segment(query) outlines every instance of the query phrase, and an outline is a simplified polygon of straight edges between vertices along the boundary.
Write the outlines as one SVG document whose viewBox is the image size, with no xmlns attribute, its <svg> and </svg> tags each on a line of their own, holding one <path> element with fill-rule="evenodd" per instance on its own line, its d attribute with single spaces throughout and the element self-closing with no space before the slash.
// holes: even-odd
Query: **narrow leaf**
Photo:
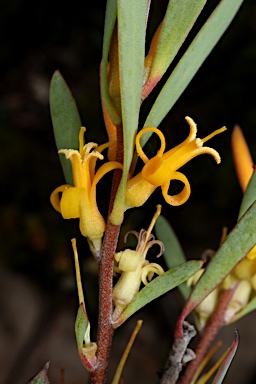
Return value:
<svg viewBox="0 0 256 384">
<path fill-rule="evenodd" d="M 198 33 L 181 59 L 168 79 L 157 98 L 145 122 L 144 126 L 152 126 L 157 127 L 171 109 L 192 79 L 202 64 L 214 47 L 229 25 L 236 14 L 243 0 L 222 0 L 211 15 L 207 21 Z M 143 135 L 141 142 L 144 146 L 151 135 L 151 133 Z"/>
<path fill-rule="evenodd" d="M 150 78 L 158 77 L 163 75 L 173 60 L 195 22 L 206 2 L 206 0 L 189 0 L 185 1 L 175 0 L 169 1 L 169 2 L 163 22 L 155 56 L 150 74 Z"/>
<path fill-rule="evenodd" d="M 225 241 L 216 253 L 210 262 L 201 278 L 199 279 L 184 307 L 178 322 L 179 326 L 177 329 L 177 334 L 181 336 L 181 330 L 182 322 L 193 309 L 219 284 L 232 270 L 237 263 L 243 259 L 250 250 L 256 243 L 256 233 L 255 229 L 256 225 L 256 201 L 240 220 L 227 237 Z"/>
<path fill-rule="evenodd" d="M 171 226 L 167 220 L 162 216 L 160 216 L 157 221 L 155 225 L 155 229 L 156 235 L 159 240 L 163 242 L 165 250 L 163 255 L 168 269 L 175 267 L 180 264 L 186 262 L 186 259 L 184 253 L 177 237 Z M 178 287 L 182 294 L 185 300 L 187 299 L 190 293 L 191 289 L 185 283 L 181 283 Z"/>
<path fill-rule="evenodd" d="M 80 350 L 82 349 L 84 342 L 84 337 L 89 324 L 88 318 L 86 313 L 85 308 L 83 303 L 81 303 L 78 309 L 77 315 L 75 323 L 75 331 L 78 348 Z"/>
<path fill-rule="evenodd" d="M 117 16 L 117 0 L 108 0 L 107 3 L 105 17 L 104 33 L 103 42 L 103 47 L 101 69 L 101 97 L 111 119 L 114 124 L 120 124 L 120 117 L 117 113 L 114 106 L 109 94 L 108 85 L 108 58 L 111 40 L 112 35 L 116 20 Z"/>
<path fill-rule="evenodd" d="M 111 221 L 115 224 L 120 224 L 123 219 L 123 208 L 126 184 L 129 170 L 134 150 L 134 141 L 138 126 L 144 68 L 145 50 L 145 39 L 148 4 L 148 0 L 118 0 L 118 32 L 119 54 L 120 87 L 121 93 L 122 122 L 123 126 L 124 154 L 124 165 L 121 183 L 120 183 L 111 217 Z"/>
<path fill-rule="evenodd" d="M 212 384 L 221 384 L 223 381 L 237 350 L 239 342 L 239 335 L 237 330 L 235 330 L 235 337 L 231 347 L 229 349 L 226 356 L 219 369 L 214 379 Z"/>
<path fill-rule="evenodd" d="M 63 149 L 79 149 L 79 142 L 78 137 L 81 126 L 81 122 L 75 101 L 65 81 L 59 71 L 56 71 L 52 78 L 50 86 L 50 109 L 56 145 L 58 150 Z M 62 155 L 60 155 L 60 160 L 66 182 L 72 185 L 73 181 L 70 162 Z"/>
<path fill-rule="evenodd" d="M 256 172 L 255 169 L 250 180 L 247 187 L 243 197 L 239 213 L 238 217 L 238 221 L 239 220 L 251 205 L 255 202 L 256 198 Z"/>
<path fill-rule="evenodd" d="M 167 292 L 173 289 L 185 281 L 190 277 L 202 267 L 202 261 L 189 261 L 181 265 L 175 267 L 168 271 L 163 275 L 157 277 L 146 286 L 138 293 L 134 299 L 127 307 L 114 326 L 118 327 L 132 315 L 147 304 L 157 298 L 161 296 Z"/>
<path fill-rule="evenodd" d="M 51 362 L 47 362 L 41 371 L 32 378 L 27 384 L 50 384 L 50 382 L 48 376 L 48 371 L 50 363 Z"/>
<path fill-rule="evenodd" d="M 81 303 L 79 307 L 75 324 L 75 331 L 78 349 L 79 355 L 82 363 L 89 372 L 94 370 L 97 362 L 96 357 L 96 350 L 97 348 L 96 343 L 90 342 L 87 344 L 85 344 L 85 338 L 89 340 L 89 334 L 86 338 L 85 336 L 90 330 L 90 326 L 85 309 L 84 304 L 85 303 Z"/>
</svg>

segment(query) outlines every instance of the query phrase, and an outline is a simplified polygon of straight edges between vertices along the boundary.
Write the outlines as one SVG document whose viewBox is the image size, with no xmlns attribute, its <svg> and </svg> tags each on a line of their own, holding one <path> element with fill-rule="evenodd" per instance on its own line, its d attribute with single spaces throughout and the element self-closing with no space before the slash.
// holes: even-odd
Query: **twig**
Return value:
<svg viewBox="0 0 256 384">
<path fill-rule="evenodd" d="M 192 350 L 187 347 L 191 339 L 196 335 L 196 331 L 193 325 L 189 324 L 188 322 L 184 321 L 183 326 L 183 333 L 184 337 L 181 339 L 175 339 L 173 346 L 171 350 L 161 379 L 160 384 L 175 384 L 177 381 L 180 373 L 184 365 L 191 360 L 195 358 L 195 354 Z"/>
<path fill-rule="evenodd" d="M 194 376 L 198 366 L 204 357 L 207 350 L 210 344 L 216 335 L 225 323 L 225 314 L 229 304 L 233 296 L 236 286 L 232 289 L 228 290 L 223 290 L 216 308 L 208 322 L 202 334 L 199 342 L 195 351 L 196 357 L 188 366 L 185 371 L 179 383 L 180 384 L 190 384 Z"/>
</svg>

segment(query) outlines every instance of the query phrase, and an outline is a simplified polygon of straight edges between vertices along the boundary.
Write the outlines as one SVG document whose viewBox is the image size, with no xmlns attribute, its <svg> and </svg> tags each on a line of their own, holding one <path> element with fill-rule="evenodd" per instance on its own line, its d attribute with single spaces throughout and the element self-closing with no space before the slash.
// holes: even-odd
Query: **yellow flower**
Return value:
<svg viewBox="0 0 256 384">
<path fill-rule="evenodd" d="M 127 209 L 133 207 L 142 206 L 157 187 L 161 186 L 163 196 L 166 202 L 171 205 L 177 206 L 186 202 L 190 195 L 190 185 L 186 176 L 177 170 L 193 158 L 201 154 L 211 154 L 218 164 L 221 160 L 217 151 L 211 148 L 202 146 L 205 142 L 217 134 L 222 132 L 227 129 L 223 127 L 215 131 L 204 139 L 196 138 L 197 129 L 195 122 L 189 117 L 185 117 L 190 127 L 190 131 L 189 135 L 185 141 L 169 151 L 164 152 L 166 144 L 164 136 L 161 131 L 153 127 L 143 128 L 138 134 L 136 138 L 136 147 L 138 154 L 145 164 L 141 172 L 137 175 L 129 180 L 127 184 L 126 197 L 125 205 Z M 141 136 L 147 132 L 153 132 L 157 134 L 161 142 L 160 148 L 156 155 L 149 160 L 141 148 L 140 141 Z M 171 180 L 180 180 L 184 185 L 182 191 L 176 195 L 167 195 Z"/>
<path fill-rule="evenodd" d="M 96 198 L 96 186 L 99 180 L 108 172 L 116 168 L 123 168 L 120 163 L 112 161 L 103 164 L 95 174 L 95 167 L 97 159 L 103 159 L 102 151 L 112 144 L 109 142 L 100 146 L 91 142 L 84 145 L 84 136 L 85 128 L 81 127 L 79 135 L 79 151 L 71 149 L 62 149 L 58 151 L 71 161 L 74 186 L 66 184 L 59 187 L 54 190 L 51 195 L 50 200 L 54 208 L 61 213 L 64 219 L 80 218 L 80 230 L 83 236 L 87 237 L 92 250 L 94 253 L 98 254 L 101 246 L 101 239 L 105 230 L 105 221 L 98 209 Z M 58 194 L 62 193 L 61 199 Z"/>
<path fill-rule="evenodd" d="M 255 296 L 256 292 L 256 253 L 255 258 L 251 260 L 247 257 L 240 261 L 230 274 L 228 274 L 226 278 L 195 308 L 197 325 L 200 331 L 204 328 L 208 320 L 213 313 L 222 291 L 235 288 L 233 296 L 226 310 L 224 319 L 226 324 L 236 321 L 246 313 L 246 307 Z M 190 286 L 195 286 L 204 271 L 204 267 L 194 274 L 186 283 Z"/>
<path fill-rule="evenodd" d="M 198 328 L 201 332 L 203 330 L 208 320 L 214 311 L 218 300 L 219 291 L 218 287 L 217 287 L 195 308 L 197 329 Z M 191 277 L 187 280 L 187 286 L 195 286 L 200 278 L 203 274 L 206 268 L 202 268 L 198 271 Z"/>
<path fill-rule="evenodd" d="M 160 214 L 161 209 L 161 205 L 157 205 L 157 210 L 147 231 L 143 229 L 139 232 L 133 231 L 129 232 L 126 236 L 130 233 L 134 234 L 138 239 L 138 243 L 135 251 L 129 249 L 115 254 L 115 261 L 118 263 L 114 270 L 121 275 L 113 290 L 113 300 L 115 305 L 115 309 L 113 315 L 113 322 L 117 321 L 122 312 L 135 297 L 139 290 L 142 282 L 145 286 L 152 279 L 154 274 L 161 275 L 165 273 L 163 269 L 158 263 L 151 263 L 146 259 L 146 255 L 150 247 L 157 243 L 160 247 L 160 251 L 157 257 L 161 256 L 164 251 L 163 243 L 155 239 L 154 235 L 151 232 L 156 220 Z"/>
</svg>

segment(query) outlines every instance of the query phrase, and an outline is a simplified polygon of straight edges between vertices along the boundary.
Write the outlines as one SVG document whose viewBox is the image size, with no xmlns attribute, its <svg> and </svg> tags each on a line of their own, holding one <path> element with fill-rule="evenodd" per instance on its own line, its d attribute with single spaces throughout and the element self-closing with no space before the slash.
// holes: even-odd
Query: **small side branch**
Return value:
<svg viewBox="0 0 256 384">
<path fill-rule="evenodd" d="M 185 371 L 180 381 L 180 384 L 189 384 L 194 376 L 198 366 L 204 357 L 210 345 L 214 338 L 225 323 L 225 315 L 226 311 L 235 292 L 236 286 L 232 289 L 223 291 L 220 297 L 216 308 L 208 322 L 202 334 L 199 342 L 195 351 L 196 357 L 188 366 Z"/>
<path fill-rule="evenodd" d="M 181 339 L 175 339 L 174 343 L 171 350 L 165 367 L 163 373 L 162 377 L 159 384 L 174 384 L 177 382 L 180 373 L 184 365 L 195 358 L 195 354 L 192 350 L 187 347 L 191 339 L 196 336 L 196 331 L 193 325 L 190 324 L 186 321 L 184 321 L 183 326 L 183 331 L 184 337 Z"/>
</svg>

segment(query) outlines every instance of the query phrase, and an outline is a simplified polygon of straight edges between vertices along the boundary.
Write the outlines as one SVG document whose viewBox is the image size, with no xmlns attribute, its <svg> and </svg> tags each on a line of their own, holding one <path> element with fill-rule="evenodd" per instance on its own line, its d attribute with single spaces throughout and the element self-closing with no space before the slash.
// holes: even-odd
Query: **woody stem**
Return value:
<svg viewBox="0 0 256 384">
<path fill-rule="evenodd" d="M 217 334 L 224 325 L 225 323 L 225 314 L 228 307 L 232 298 L 234 293 L 234 289 L 224 290 L 221 295 L 219 299 L 218 304 L 214 312 L 208 322 L 204 330 L 201 335 L 199 342 L 195 350 L 196 358 L 190 362 L 179 382 L 179 384 L 187 384 L 191 383 L 197 369 L 200 363 L 204 357 L 212 341 Z"/>
<path fill-rule="evenodd" d="M 99 313 L 98 324 L 97 347 L 97 365 L 95 370 L 90 374 L 91 384 L 104 384 L 106 381 L 108 362 L 114 330 L 112 323 L 112 301 L 113 279 L 113 269 L 114 255 L 116 249 L 120 227 L 112 224 L 108 221 L 98 266 L 99 266 Z M 115 198 L 122 174 L 120 169 L 116 169 L 114 173 L 110 200 L 109 213 L 110 214 L 112 210 Z M 123 161 L 123 148 L 122 125 L 117 128 L 117 153 L 116 160 L 122 163 Z"/>
</svg>

